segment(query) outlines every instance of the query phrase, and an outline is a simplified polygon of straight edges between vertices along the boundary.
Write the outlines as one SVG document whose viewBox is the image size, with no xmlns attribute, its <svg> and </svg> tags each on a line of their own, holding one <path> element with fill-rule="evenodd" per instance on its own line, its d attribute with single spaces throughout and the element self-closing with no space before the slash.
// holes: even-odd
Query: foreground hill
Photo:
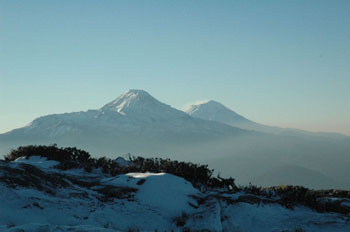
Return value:
<svg viewBox="0 0 350 232">
<path fill-rule="evenodd" d="M 92 159 L 86 152 L 72 148 L 60 149 L 56 147 L 31 147 L 17 150 L 7 157 L 7 161 L 0 161 L 0 231 L 7 231 L 132 231 L 223 231 L 268 232 L 333 231 L 350 231 L 350 192 L 330 190 L 324 191 L 315 191 L 300 187 L 286 186 L 262 189 L 252 186 L 244 188 L 236 188 L 231 179 L 213 178 L 206 167 L 176 161 L 140 158 L 127 161 L 120 158 L 116 160 Z M 186 170 L 189 174 L 182 177 L 162 172 L 145 172 L 147 167 L 151 170 L 159 170 L 163 168 L 175 174 L 179 168 Z M 202 177 L 191 174 L 191 170 L 198 174 L 208 173 Z M 93 164 L 91 169 L 87 168 L 86 163 Z M 38 156 L 31 155 L 35 151 L 42 155 Z M 144 171 L 127 173 L 127 170 Z M 29 152 L 26 157 L 22 152 Z"/>
</svg>

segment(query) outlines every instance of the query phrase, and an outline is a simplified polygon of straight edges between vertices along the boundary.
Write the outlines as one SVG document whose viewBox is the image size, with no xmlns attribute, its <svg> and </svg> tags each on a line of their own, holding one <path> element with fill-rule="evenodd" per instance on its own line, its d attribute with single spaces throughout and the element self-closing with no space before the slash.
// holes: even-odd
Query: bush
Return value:
<svg viewBox="0 0 350 232">
<path fill-rule="evenodd" d="M 78 149 L 74 147 L 58 148 L 56 144 L 48 146 L 39 146 L 33 145 L 25 146 L 21 146 L 16 149 L 13 149 L 10 153 L 5 156 L 5 161 L 13 161 L 18 158 L 21 157 L 39 156 L 47 158 L 49 160 L 55 160 L 60 162 L 60 168 L 62 169 L 81 168 L 86 166 L 91 160 L 90 154 L 83 150 Z"/>
<path fill-rule="evenodd" d="M 129 155 L 129 160 L 131 165 L 121 167 L 117 163 L 110 159 L 105 157 L 97 158 L 92 158 L 88 152 L 73 147 L 63 148 L 58 148 L 56 144 L 48 146 L 36 146 L 32 145 L 28 146 L 22 146 L 16 149 L 12 150 L 9 154 L 5 156 L 5 161 L 13 161 L 20 157 L 40 156 L 48 159 L 49 160 L 55 160 L 61 163 L 56 167 L 64 170 L 76 168 L 84 168 L 87 172 L 91 172 L 93 168 L 101 168 L 104 173 L 112 175 L 124 174 L 132 172 L 152 172 L 156 173 L 163 172 L 175 175 L 183 178 L 192 183 L 195 187 L 218 188 L 226 188 L 229 190 L 236 190 L 237 188 L 233 178 L 212 177 L 214 170 L 208 168 L 208 165 L 204 165 L 194 164 L 190 162 L 181 162 L 168 159 L 135 157 Z"/>
</svg>

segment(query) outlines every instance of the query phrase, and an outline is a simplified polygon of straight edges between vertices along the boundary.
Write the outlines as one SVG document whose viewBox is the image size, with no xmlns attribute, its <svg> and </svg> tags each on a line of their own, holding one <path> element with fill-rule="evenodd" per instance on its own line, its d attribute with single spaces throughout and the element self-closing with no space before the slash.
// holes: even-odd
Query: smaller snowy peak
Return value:
<svg viewBox="0 0 350 232">
<path fill-rule="evenodd" d="M 187 109 L 186 108 L 185 112 L 194 117 L 196 117 L 208 120 L 218 121 L 222 122 L 222 120 L 216 120 L 219 118 L 233 118 L 241 120 L 245 120 L 245 118 L 218 102 L 213 100 L 208 100 L 210 101 L 207 101 L 192 105 Z"/>
<path fill-rule="evenodd" d="M 246 130 L 251 130 L 270 133 L 278 133 L 282 130 L 279 128 L 263 125 L 250 120 L 240 115 L 217 101 L 210 100 L 203 102 L 190 106 L 185 112 L 193 117 L 213 121 L 220 122 L 231 126 L 240 128 Z"/>
<path fill-rule="evenodd" d="M 213 111 L 226 110 L 230 110 L 222 104 L 216 101 L 212 100 L 206 100 L 208 101 L 203 101 L 199 103 L 195 104 L 192 105 L 188 107 L 185 111 L 187 113 L 191 115 L 197 111 L 204 111 L 202 110 L 209 111 Z"/>
</svg>

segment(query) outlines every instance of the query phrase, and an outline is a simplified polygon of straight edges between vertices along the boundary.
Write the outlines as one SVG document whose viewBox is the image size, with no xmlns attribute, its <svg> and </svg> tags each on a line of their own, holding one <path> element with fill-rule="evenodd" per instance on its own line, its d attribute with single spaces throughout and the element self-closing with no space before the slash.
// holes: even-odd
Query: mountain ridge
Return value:
<svg viewBox="0 0 350 232">
<path fill-rule="evenodd" d="M 239 114 L 227 107 L 221 103 L 214 100 L 208 100 L 190 106 L 183 111 L 194 117 L 200 118 L 205 120 L 221 122 L 231 126 L 236 127 L 247 130 L 253 130 L 266 133 L 282 134 L 290 135 L 321 136 L 331 138 L 350 138 L 350 137 L 339 133 L 323 132 L 311 132 L 309 131 L 291 128 L 284 128 L 275 126 L 271 126 L 258 123 L 248 119 Z"/>
</svg>

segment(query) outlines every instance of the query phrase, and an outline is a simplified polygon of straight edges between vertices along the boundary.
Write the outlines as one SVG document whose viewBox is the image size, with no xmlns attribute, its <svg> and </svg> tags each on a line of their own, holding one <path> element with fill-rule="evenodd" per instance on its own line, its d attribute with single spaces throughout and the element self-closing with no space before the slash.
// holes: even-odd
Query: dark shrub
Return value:
<svg viewBox="0 0 350 232">
<path fill-rule="evenodd" d="M 21 157 L 39 156 L 47 158 L 49 160 L 55 160 L 60 162 L 60 168 L 65 169 L 85 167 L 89 162 L 91 158 L 89 153 L 83 150 L 78 149 L 74 147 L 58 148 L 56 144 L 48 146 L 37 146 L 33 145 L 27 146 L 21 146 L 16 149 L 13 149 L 10 153 L 5 156 L 5 161 L 13 161 L 18 158 Z"/>
<path fill-rule="evenodd" d="M 227 188 L 227 190 L 236 190 L 237 188 L 234 183 L 234 178 L 229 178 L 213 177 L 213 170 L 208 168 L 208 165 L 201 165 L 188 162 L 181 162 L 168 159 L 135 157 L 129 155 L 130 166 L 119 166 L 117 163 L 110 159 L 105 157 L 97 158 L 91 158 L 89 153 L 74 147 L 62 148 L 58 148 L 56 144 L 48 146 L 22 146 L 16 149 L 12 150 L 9 154 L 5 156 L 5 161 L 13 161 L 20 157 L 40 156 L 45 157 L 49 160 L 55 160 L 61 163 L 56 167 L 64 170 L 76 168 L 84 168 L 84 171 L 91 172 L 93 168 L 101 168 L 104 173 L 112 175 L 124 174 L 131 172 L 152 172 L 156 173 L 163 172 L 175 175 L 183 178 L 192 183 L 195 187 L 216 188 Z"/>
</svg>

